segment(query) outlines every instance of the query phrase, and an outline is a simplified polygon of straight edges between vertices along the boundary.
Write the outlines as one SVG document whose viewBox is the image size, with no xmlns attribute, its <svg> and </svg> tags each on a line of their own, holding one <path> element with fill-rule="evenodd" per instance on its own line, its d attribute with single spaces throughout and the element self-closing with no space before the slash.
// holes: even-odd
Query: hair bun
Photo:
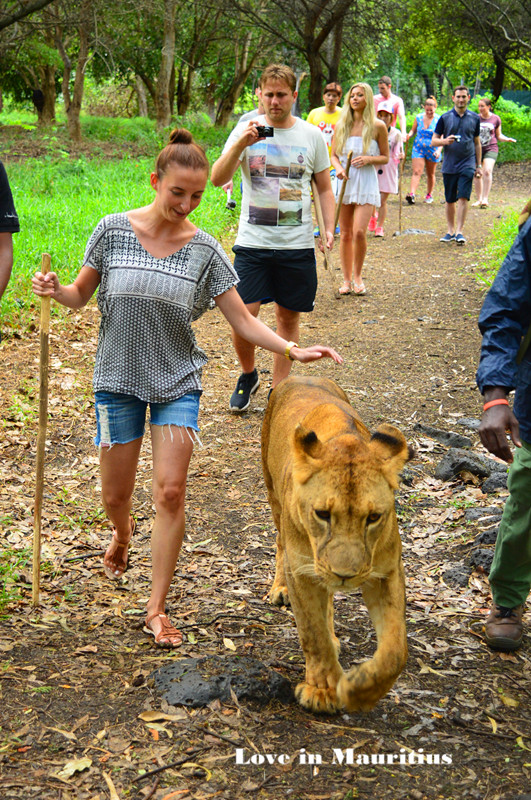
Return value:
<svg viewBox="0 0 531 800">
<path fill-rule="evenodd" d="M 187 145 L 193 143 L 193 137 L 191 133 L 186 129 L 182 128 L 176 128 L 170 133 L 169 142 L 171 144 L 183 144 Z"/>
</svg>

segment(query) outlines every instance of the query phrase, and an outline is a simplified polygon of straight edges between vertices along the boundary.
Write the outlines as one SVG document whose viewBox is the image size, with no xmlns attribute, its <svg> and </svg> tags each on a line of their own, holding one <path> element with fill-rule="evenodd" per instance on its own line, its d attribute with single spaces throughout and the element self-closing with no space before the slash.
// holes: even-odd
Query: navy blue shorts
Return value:
<svg viewBox="0 0 531 800">
<path fill-rule="evenodd" d="M 313 310 L 317 287 L 317 278 L 315 254 L 314 249 L 270 249 L 250 248 L 236 245 L 232 248 L 235 255 L 234 267 L 240 279 L 236 288 L 244 303 L 249 304 L 257 302 L 263 303 L 274 302 L 290 311 L 301 312 L 309 312 Z"/>
<path fill-rule="evenodd" d="M 475 170 L 469 170 L 459 173 L 443 173 L 443 178 L 445 193 L 445 199 L 447 203 L 455 203 L 459 199 L 463 199 L 470 200 L 472 186 Z"/>
</svg>

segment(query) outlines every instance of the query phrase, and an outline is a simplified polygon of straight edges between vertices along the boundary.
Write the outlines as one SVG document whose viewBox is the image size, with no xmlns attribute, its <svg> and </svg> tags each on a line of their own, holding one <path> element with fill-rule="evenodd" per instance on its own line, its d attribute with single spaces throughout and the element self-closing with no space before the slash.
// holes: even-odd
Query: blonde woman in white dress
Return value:
<svg viewBox="0 0 531 800">
<path fill-rule="evenodd" d="M 389 162 L 389 153 L 387 127 L 375 114 L 372 88 L 366 83 L 356 83 L 348 91 L 340 118 L 336 125 L 332 146 L 331 161 L 336 170 L 337 178 L 343 180 L 347 178 L 345 171 L 348 152 L 354 152 L 339 218 L 340 232 L 340 257 L 344 281 L 338 292 L 343 295 L 351 294 L 364 295 L 367 291 L 362 279 L 362 269 L 367 247 L 366 232 L 373 208 L 380 206 L 380 195 L 376 168 Z"/>
</svg>

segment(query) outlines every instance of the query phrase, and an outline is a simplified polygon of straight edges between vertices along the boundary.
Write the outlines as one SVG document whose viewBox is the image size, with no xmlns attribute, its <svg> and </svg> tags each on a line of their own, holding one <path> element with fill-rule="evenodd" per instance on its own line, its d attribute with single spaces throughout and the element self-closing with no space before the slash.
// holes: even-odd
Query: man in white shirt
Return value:
<svg viewBox="0 0 531 800">
<path fill-rule="evenodd" d="M 392 127 L 396 127 L 397 119 L 399 123 L 401 133 L 404 141 L 407 133 L 407 125 L 403 100 L 398 96 L 392 93 L 391 88 L 392 85 L 391 78 L 387 76 L 382 76 L 378 82 L 378 94 L 374 95 L 375 114 L 377 113 L 380 103 L 385 102 L 391 102 L 393 107 L 393 114 Z"/>
<path fill-rule="evenodd" d="M 238 291 L 251 313 L 257 317 L 262 303 L 274 302 L 278 334 L 287 339 L 292 346 L 298 341 L 300 313 L 313 310 L 317 284 L 311 205 L 311 177 L 315 179 L 325 224 L 325 247 L 333 246 L 334 197 L 331 188 L 327 147 L 319 129 L 292 114 L 292 105 L 297 96 L 295 74 L 285 65 L 272 64 L 265 69 L 260 79 L 261 98 L 265 113 L 252 121 L 239 123 L 229 136 L 221 155 L 212 168 L 211 180 L 214 185 L 221 186 L 229 181 L 241 165 L 243 192 L 238 235 L 233 249 L 236 255 L 234 265 L 240 279 Z M 249 407 L 251 395 L 259 388 L 259 378 L 255 368 L 254 345 L 233 333 L 233 342 L 243 371 L 230 401 L 230 411 L 241 412 Z M 289 345 L 284 356 L 274 356 L 272 387 L 290 374 L 291 362 Z"/>
</svg>

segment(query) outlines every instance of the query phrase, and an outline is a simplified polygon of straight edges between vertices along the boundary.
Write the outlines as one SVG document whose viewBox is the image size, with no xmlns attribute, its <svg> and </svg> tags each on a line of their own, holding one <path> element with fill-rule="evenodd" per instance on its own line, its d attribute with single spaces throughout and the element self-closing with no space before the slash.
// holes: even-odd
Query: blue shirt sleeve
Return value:
<svg viewBox="0 0 531 800">
<path fill-rule="evenodd" d="M 522 339 L 531 323 L 531 217 L 520 230 L 495 279 L 486 297 L 480 313 L 478 325 L 483 336 L 480 361 L 476 376 L 477 383 L 481 394 L 489 386 L 500 386 L 511 390 L 515 387 L 518 367 L 516 358 Z"/>
</svg>

